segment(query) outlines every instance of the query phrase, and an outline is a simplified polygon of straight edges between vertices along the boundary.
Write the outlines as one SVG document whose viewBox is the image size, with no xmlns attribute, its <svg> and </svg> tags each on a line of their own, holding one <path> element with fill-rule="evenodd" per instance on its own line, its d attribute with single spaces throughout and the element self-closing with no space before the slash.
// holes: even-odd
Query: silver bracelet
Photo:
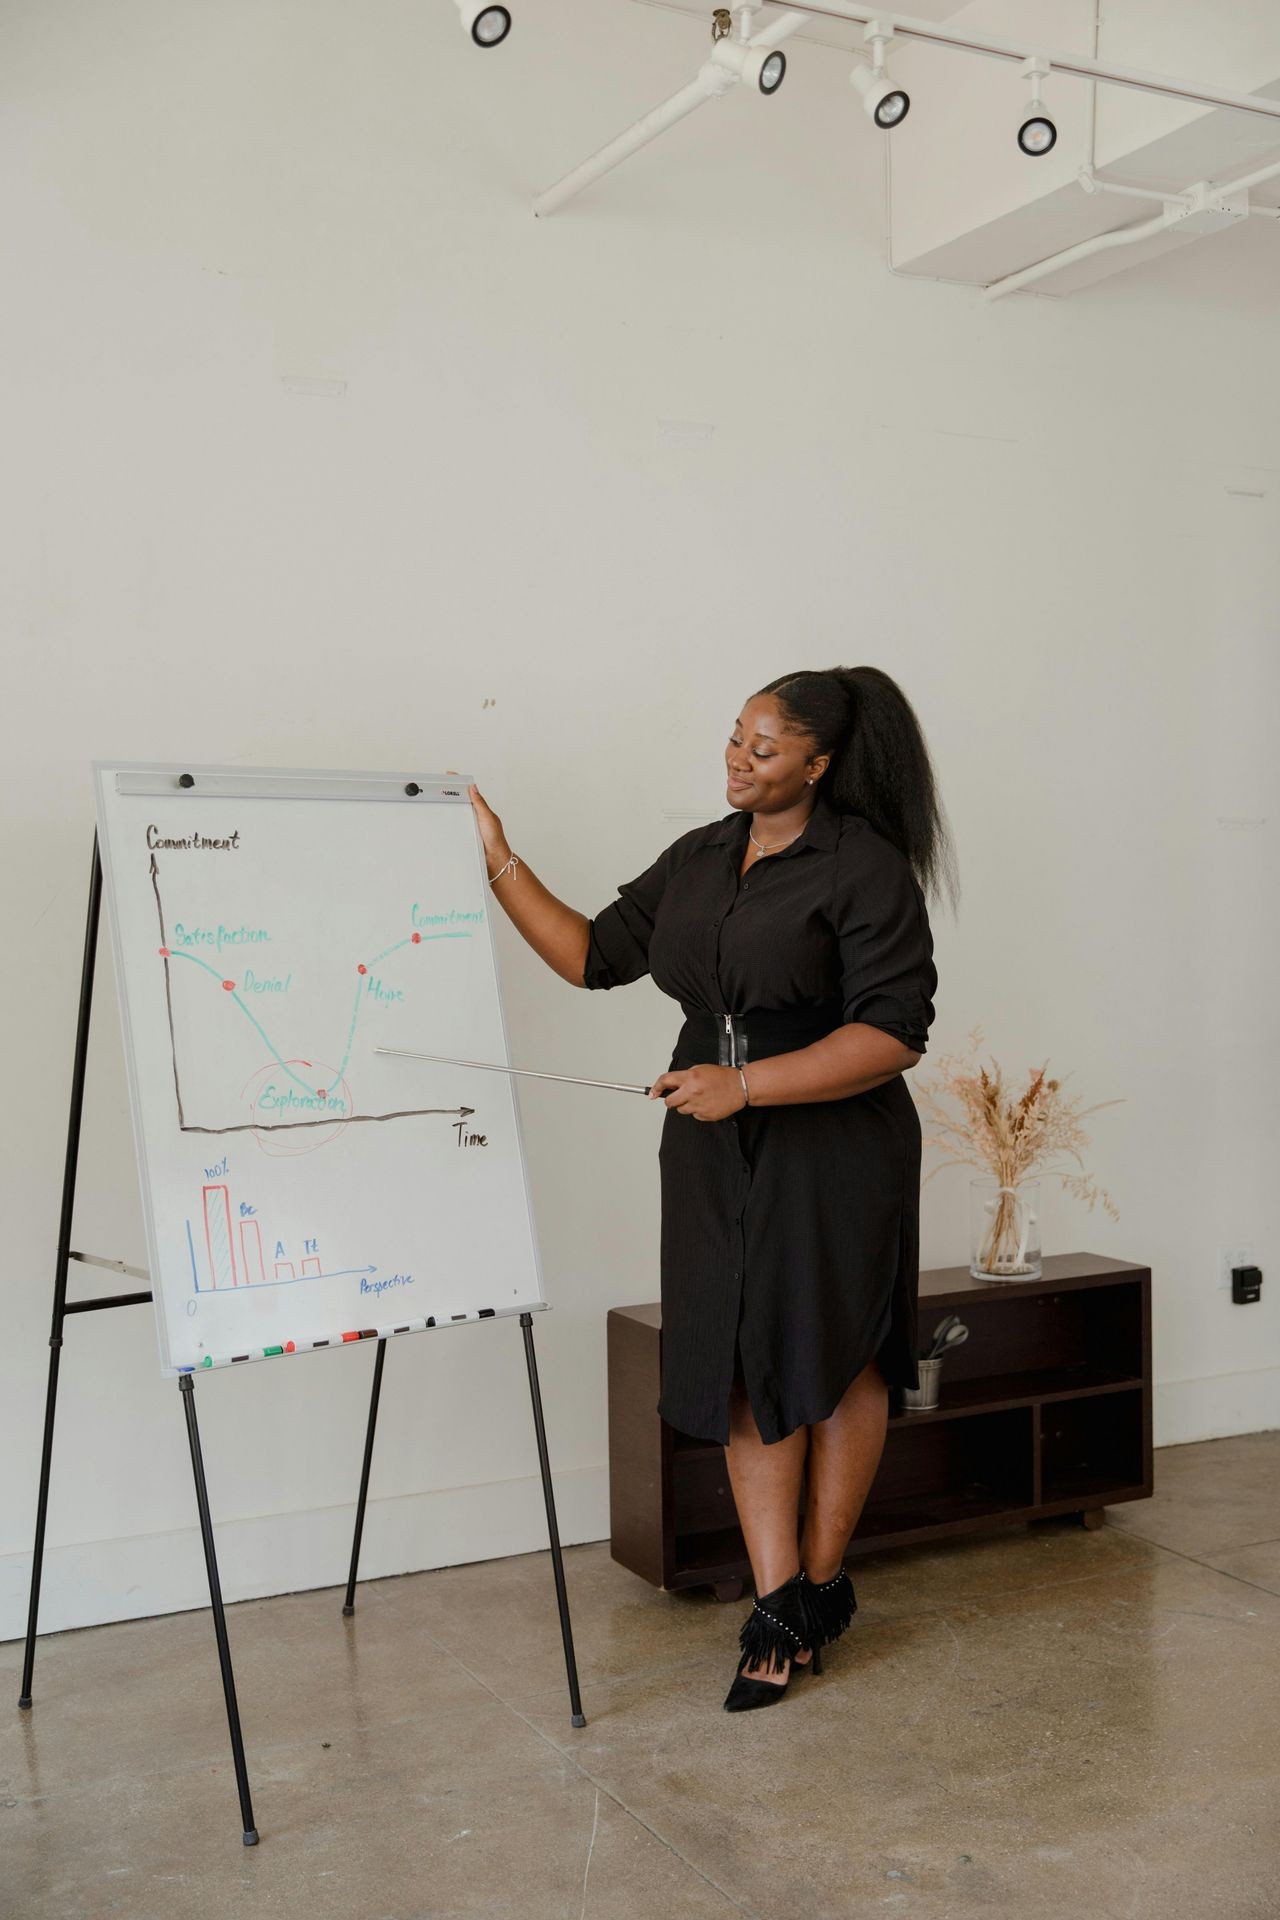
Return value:
<svg viewBox="0 0 1280 1920">
<path fill-rule="evenodd" d="M 519 863 L 519 857 L 513 852 L 506 864 L 491 879 L 489 883 L 491 887 L 495 885 L 497 880 L 502 877 L 509 870 L 513 870 Z"/>
<path fill-rule="evenodd" d="M 743 1087 L 746 1104 L 750 1104 L 750 1100 L 749 1089 L 745 1077 L 745 1072 L 740 1066 L 738 1069 Z"/>
</svg>

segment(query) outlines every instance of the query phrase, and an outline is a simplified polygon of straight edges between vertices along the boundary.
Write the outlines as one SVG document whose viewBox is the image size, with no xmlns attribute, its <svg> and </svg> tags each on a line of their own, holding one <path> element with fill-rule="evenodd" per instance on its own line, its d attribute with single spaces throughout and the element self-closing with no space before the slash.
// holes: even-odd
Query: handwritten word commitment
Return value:
<svg viewBox="0 0 1280 1920">
<path fill-rule="evenodd" d="M 238 851 L 240 839 L 239 829 L 222 838 L 209 837 L 197 832 L 185 837 L 166 837 L 161 834 L 159 828 L 149 824 L 146 830 L 146 843 L 149 849 L 173 851 L 193 850 L 206 851 Z"/>
</svg>

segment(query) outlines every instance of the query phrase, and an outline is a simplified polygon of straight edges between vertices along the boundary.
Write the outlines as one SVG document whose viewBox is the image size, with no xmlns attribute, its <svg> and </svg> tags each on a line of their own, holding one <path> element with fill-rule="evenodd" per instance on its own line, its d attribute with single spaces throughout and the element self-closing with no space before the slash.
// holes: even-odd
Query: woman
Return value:
<svg viewBox="0 0 1280 1920">
<path fill-rule="evenodd" d="M 731 1711 L 771 1704 L 850 1622 L 856 1601 L 843 1556 L 883 1450 L 890 1384 L 916 1386 L 920 1125 L 902 1076 L 924 1054 L 937 979 L 924 893 L 951 859 L 926 745 L 911 704 L 888 674 L 866 666 L 784 675 L 752 697 L 736 720 L 725 750 L 730 815 L 684 833 L 592 920 L 554 897 L 510 848 L 499 819 L 471 787 L 493 891 L 527 942 L 567 982 L 603 990 L 650 975 L 686 1014 L 669 1067 L 651 1086 L 666 1108 L 659 1153 L 661 1194 L 662 1418 L 680 1432 L 723 1443 L 758 1596 L 738 1635 L 742 1658 L 724 1705 Z M 808 1489 L 803 1535 L 797 1546 L 798 1495 L 807 1461 Z"/>
</svg>

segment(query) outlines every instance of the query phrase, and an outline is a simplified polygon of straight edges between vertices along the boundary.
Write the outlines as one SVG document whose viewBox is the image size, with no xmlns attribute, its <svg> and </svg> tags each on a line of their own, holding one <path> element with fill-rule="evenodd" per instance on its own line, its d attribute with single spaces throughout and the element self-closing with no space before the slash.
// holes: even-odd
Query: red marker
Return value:
<svg viewBox="0 0 1280 1920">
<path fill-rule="evenodd" d="M 347 1332 L 342 1334 L 342 1339 L 344 1343 L 354 1342 L 359 1340 L 361 1336 L 359 1332 Z"/>
<path fill-rule="evenodd" d="M 295 1344 L 292 1340 L 285 1343 L 284 1351 L 288 1353 L 292 1353 L 296 1351 Z"/>
</svg>

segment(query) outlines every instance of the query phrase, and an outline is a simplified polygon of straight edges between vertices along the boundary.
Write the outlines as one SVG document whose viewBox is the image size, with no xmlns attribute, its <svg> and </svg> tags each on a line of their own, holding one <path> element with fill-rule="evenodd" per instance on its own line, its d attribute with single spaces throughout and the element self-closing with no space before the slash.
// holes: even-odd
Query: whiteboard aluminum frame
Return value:
<svg viewBox="0 0 1280 1920">
<path fill-rule="evenodd" d="M 474 860 L 486 892 L 491 888 L 480 833 L 467 792 L 471 775 L 430 776 L 417 771 L 392 774 L 383 771 L 241 767 L 181 762 L 96 760 L 91 761 L 99 857 L 108 911 L 115 983 L 125 1054 L 131 1123 L 142 1201 L 162 1378 L 175 1378 L 204 1369 L 170 1364 L 171 1345 L 144 1130 L 134 1044 L 126 990 L 125 958 L 121 936 L 110 822 L 105 803 L 106 781 L 114 775 L 116 791 L 126 797 L 154 796 L 198 805 L 211 798 L 295 798 L 300 800 L 355 799 L 410 806 L 425 804 L 466 805 L 472 814 Z M 485 1318 L 548 1310 L 540 1244 L 532 1201 L 518 1086 L 510 1079 L 517 1150 L 539 1301 L 496 1310 Z M 510 1065 L 510 1044 L 492 913 L 485 912 L 505 1064 Z M 431 1333 L 456 1324 L 473 1324 L 478 1316 L 468 1315 L 464 1323 L 446 1319 L 420 1331 Z M 304 1347 L 292 1356 L 335 1348 Z M 180 785 L 182 775 L 194 776 L 194 786 Z M 364 1341 L 344 1343 L 358 1349 Z M 410 784 L 421 790 L 411 795 Z"/>
<path fill-rule="evenodd" d="M 466 788 L 472 777 L 455 775 L 441 778 L 412 773 L 380 775 L 363 772 L 342 773 L 317 770 L 220 769 L 188 764 L 176 769 L 157 769 L 114 763 L 116 791 L 126 797 L 160 797 L 179 800 L 232 799 L 359 800 L 409 804 L 467 801 Z"/>
</svg>

